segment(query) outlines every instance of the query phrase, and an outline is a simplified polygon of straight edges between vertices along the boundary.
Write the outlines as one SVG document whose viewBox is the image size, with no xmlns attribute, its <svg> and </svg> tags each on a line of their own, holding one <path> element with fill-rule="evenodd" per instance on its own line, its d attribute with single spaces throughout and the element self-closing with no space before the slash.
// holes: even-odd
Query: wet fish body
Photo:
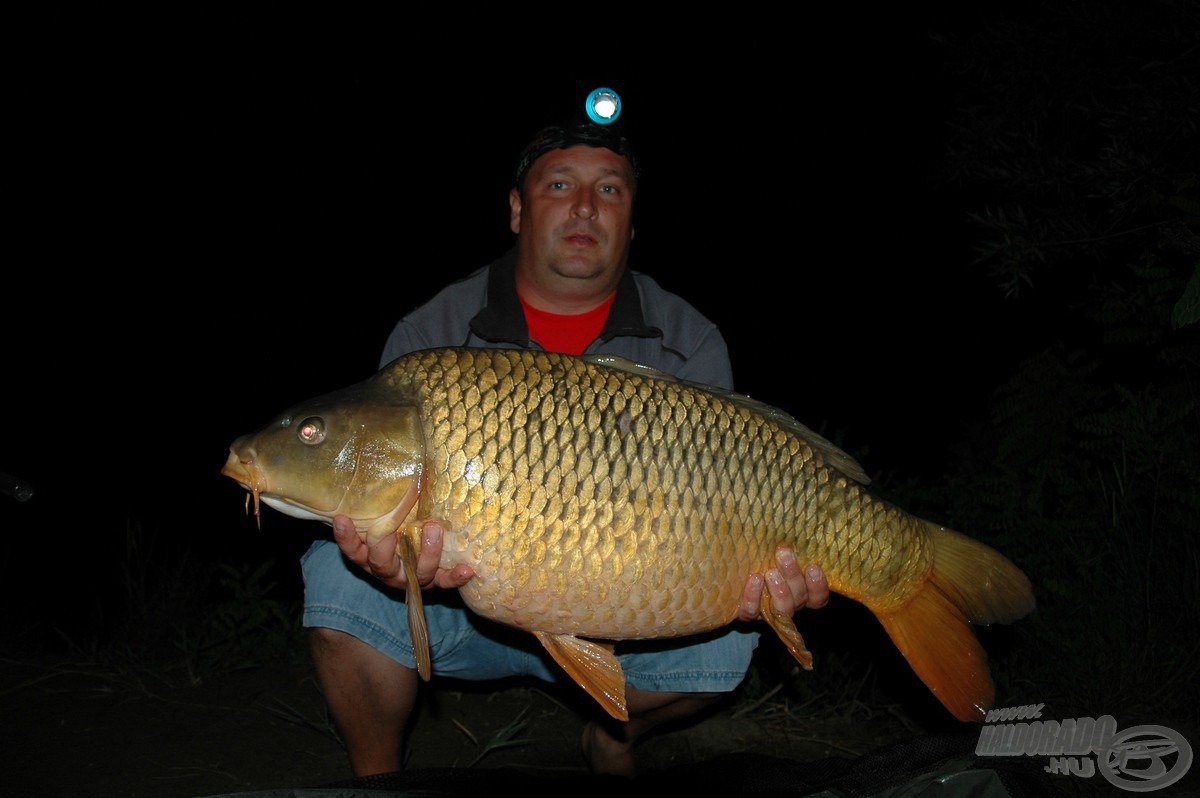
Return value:
<svg viewBox="0 0 1200 798">
<path fill-rule="evenodd" d="M 522 349 L 430 349 L 399 358 L 362 383 L 293 407 L 264 429 L 234 441 L 224 471 L 267 505 L 296 516 L 326 520 L 346 513 L 369 540 L 400 529 L 398 549 L 408 568 L 414 568 L 422 521 L 438 518 L 445 526 L 442 566 L 466 563 L 477 573 L 460 591 L 474 613 L 535 634 L 558 663 L 614 717 L 625 718 L 623 673 L 607 641 L 678 637 L 716 629 L 734 621 L 747 576 L 773 566 L 776 546 L 790 543 L 800 562 L 820 562 L 832 590 L 865 604 L 874 613 L 917 673 L 956 718 L 980 721 L 994 698 L 986 657 L 970 625 L 1013 621 L 1033 610 L 1033 592 L 1023 572 L 989 546 L 911 515 L 869 494 L 861 467 L 843 452 L 780 410 L 731 392 L 691 383 L 614 357 L 560 355 Z M 812 660 L 791 618 L 777 614 L 765 596 L 761 615 L 806 668 Z M 430 676 L 420 591 L 409 591 L 409 619 L 422 676 Z"/>
</svg>

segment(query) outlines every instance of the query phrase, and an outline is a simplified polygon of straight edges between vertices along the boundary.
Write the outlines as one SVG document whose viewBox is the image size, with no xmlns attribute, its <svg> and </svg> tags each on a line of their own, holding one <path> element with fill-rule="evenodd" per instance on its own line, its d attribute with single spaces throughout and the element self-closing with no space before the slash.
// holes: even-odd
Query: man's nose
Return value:
<svg viewBox="0 0 1200 798">
<path fill-rule="evenodd" d="M 581 189 L 576 196 L 575 206 L 574 211 L 576 216 L 585 219 L 591 219 L 595 214 L 595 205 L 593 192 L 589 189 Z"/>
</svg>

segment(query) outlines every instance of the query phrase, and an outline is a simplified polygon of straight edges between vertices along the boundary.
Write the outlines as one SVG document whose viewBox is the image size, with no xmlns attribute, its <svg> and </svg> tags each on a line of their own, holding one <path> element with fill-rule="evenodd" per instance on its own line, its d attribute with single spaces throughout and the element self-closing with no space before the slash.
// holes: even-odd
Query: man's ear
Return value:
<svg viewBox="0 0 1200 798">
<path fill-rule="evenodd" d="M 513 187 L 510 191 L 509 202 L 510 200 L 510 229 L 515 234 L 519 234 L 520 230 L 520 219 L 522 206 L 520 194 L 517 188 Z"/>
</svg>

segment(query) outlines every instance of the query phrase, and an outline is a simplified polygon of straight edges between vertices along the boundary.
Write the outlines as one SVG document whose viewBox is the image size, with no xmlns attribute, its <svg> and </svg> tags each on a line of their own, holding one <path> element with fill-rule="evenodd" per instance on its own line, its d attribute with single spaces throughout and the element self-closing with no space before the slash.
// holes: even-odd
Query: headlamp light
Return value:
<svg viewBox="0 0 1200 798">
<path fill-rule="evenodd" d="M 585 110 L 589 118 L 596 124 L 607 125 L 617 120 L 621 113 L 621 101 L 617 92 L 610 88 L 602 87 L 594 90 L 589 94 L 585 102 Z"/>
</svg>

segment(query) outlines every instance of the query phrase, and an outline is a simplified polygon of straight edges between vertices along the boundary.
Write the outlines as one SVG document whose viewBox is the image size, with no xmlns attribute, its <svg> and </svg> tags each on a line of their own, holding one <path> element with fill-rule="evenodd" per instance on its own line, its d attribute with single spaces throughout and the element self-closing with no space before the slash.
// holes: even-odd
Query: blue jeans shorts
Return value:
<svg viewBox="0 0 1200 798">
<path fill-rule="evenodd" d="M 304 626 L 329 628 L 348 633 L 409 668 L 415 667 L 402 591 L 391 590 L 343 557 L 335 542 L 319 539 L 301 558 L 305 589 Z M 489 621 L 466 609 L 456 591 L 434 589 L 424 593 L 434 675 L 470 680 L 489 680 L 512 676 L 531 676 L 550 682 L 574 684 L 532 634 Z M 743 681 L 758 641 L 758 632 L 735 625 L 705 635 L 661 641 L 618 641 L 615 650 L 625 673 L 627 685 L 637 689 L 662 692 L 731 692 Z"/>
</svg>

